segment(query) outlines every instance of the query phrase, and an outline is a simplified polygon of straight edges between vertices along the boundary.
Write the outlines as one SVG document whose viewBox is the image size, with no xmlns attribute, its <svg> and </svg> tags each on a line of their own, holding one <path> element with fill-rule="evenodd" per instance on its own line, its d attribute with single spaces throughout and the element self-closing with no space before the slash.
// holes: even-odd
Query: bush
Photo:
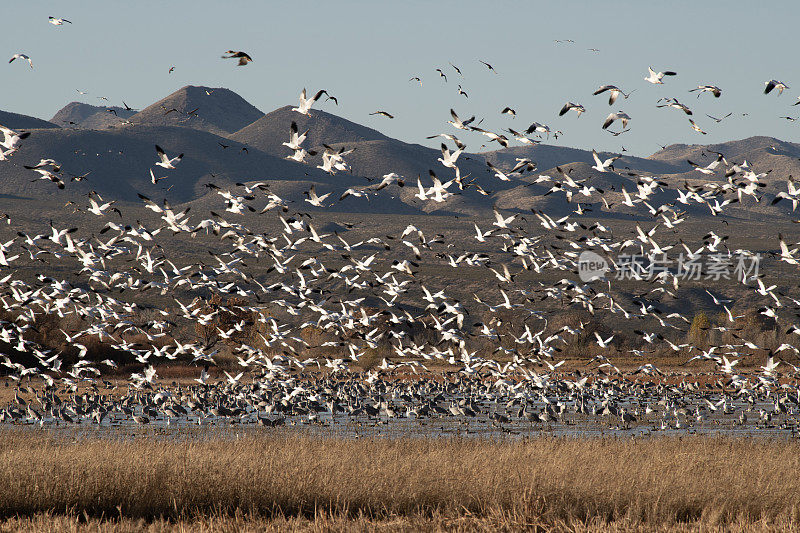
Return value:
<svg viewBox="0 0 800 533">
<path fill-rule="evenodd" d="M 708 345 L 709 337 L 709 331 L 711 327 L 711 323 L 707 315 L 702 310 L 693 317 L 693 319 L 687 336 L 687 341 L 697 347 L 705 347 Z"/>
</svg>

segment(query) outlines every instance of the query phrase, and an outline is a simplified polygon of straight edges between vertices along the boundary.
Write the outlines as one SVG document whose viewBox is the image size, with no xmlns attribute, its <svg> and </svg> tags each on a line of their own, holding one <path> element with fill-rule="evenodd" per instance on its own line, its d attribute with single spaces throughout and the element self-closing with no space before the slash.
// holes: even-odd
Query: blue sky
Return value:
<svg viewBox="0 0 800 533">
<path fill-rule="evenodd" d="M 792 57 L 800 42 L 795 26 L 800 10 L 797 2 L 639 2 L 405 1 L 269 2 L 185 0 L 127 2 L 85 0 L 16 2 L 3 7 L 0 29 L 2 51 L 8 57 L 20 51 L 31 56 L 35 69 L 1 60 L 3 86 L 1 109 L 47 118 L 71 100 L 101 105 L 100 95 L 141 109 L 186 84 L 229 87 L 264 112 L 295 101 L 301 89 L 327 89 L 340 100 L 338 107 L 329 102 L 318 107 L 374 128 L 403 141 L 438 146 L 424 137 L 441 132 L 456 132 L 473 152 L 480 150 L 485 138 L 473 133 L 457 132 L 446 123 L 451 106 L 463 117 L 478 115 L 486 129 L 524 128 L 536 120 L 564 133 L 554 144 L 619 152 L 622 146 L 635 155 L 649 155 L 663 144 L 720 142 L 755 135 L 768 135 L 795 142 L 800 121 L 791 122 L 779 116 L 800 117 L 800 106 L 792 107 L 800 92 L 800 74 Z M 623 110 L 632 117 L 631 131 L 615 138 L 600 128 L 611 110 Z M 694 110 L 693 118 L 709 135 L 694 133 L 682 111 L 654 108 L 659 97 L 676 97 Z M 596 87 L 611 82 L 634 94 L 609 108 L 606 96 L 591 96 Z M 643 81 L 648 66 L 679 73 L 658 87 Z M 228 49 L 246 50 L 255 60 L 244 68 L 219 57 Z M 763 94 L 764 82 L 775 77 L 791 86 L 782 96 Z M 724 90 L 721 99 L 687 92 L 700 84 L 716 84 Z M 585 105 L 588 112 L 579 118 L 572 113 L 558 118 L 558 110 L 568 100 Z M 49 15 L 68 18 L 75 24 L 56 27 L 46 23 Z M 518 111 L 515 120 L 499 113 L 506 105 Z M 375 110 L 388 110 L 396 119 L 368 115 Z M 734 113 L 719 125 L 705 115 L 723 116 Z M 497 76 L 478 62 L 479 58 L 495 66 Z M 434 70 L 441 67 L 448 77 L 447 84 Z M 407 81 L 414 75 L 422 78 L 423 86 Z M 556 44 L 555 39 L 572 39 L 575 43 Z M 458 95 L 458 83 L 470 98 Z M 462 69 L 462 79 L 448 63 Z"/>
</svg>

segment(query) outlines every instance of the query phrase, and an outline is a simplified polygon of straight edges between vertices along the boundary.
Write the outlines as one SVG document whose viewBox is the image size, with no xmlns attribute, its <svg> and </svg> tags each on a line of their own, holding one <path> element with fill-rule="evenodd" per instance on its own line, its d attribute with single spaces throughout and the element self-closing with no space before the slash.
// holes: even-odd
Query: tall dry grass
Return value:
<svg viewBox="0 0 800 533">
<path fill-rule="evenodd" d="M 244 513 L 226 514 L 213 514 L 195 517 L 184 517 L 174 520 L 160 518 L 153 520 L 124 518 L 98 519 L 83 515 L 42 513 L 31 517 L 15 517 L 5 520 L 0 519 L 0 531 L 43 533 L 65 532 L 76 533 L 162 533 L 181 532 L 216 533 L 295 532 L 402 531 L 413 533 L 432 531 L 473 532 L 493 532 L 546 531 L 579 533 L 659 532 L 723 531 L 727 533 L 752 532 L 788 532 L 797 530 L 796 524 L 782 518 L 776 521 L 760 520 L 755 522 L 739 520 L 718 528 L 711 528 L 700 522 L 655 525 L 623 520 L 608 522 L 597 519 L 586 521 L 576 520 L 554 523 L 518 521 L 513 516 L 503 515 L 483 517 L 465 515 L 457 516 L 436 515 L 392 516 L 380 518 L 320 513 L 313 517 L 264 516 Z"/>
<path fill-rule="evenodd" d="M 519 441 L 489 441 L 478 439 L 342 439 L 305 436 L 287 431 L 269 435 L 252 434 L 242 438 L 176 438 L 154 435 L 120 439 L 55 436 L 30 430 L 4 429 L 0 434 L 0 516 L 35 516 L 48 513 L 143 519 L 189 519 L 243 513 L 258 517 L 315 519 L 321 516 L 383 521 L 390 520 L 476 519 L 498 524 L 560 525 L 602 523 L 624 523 L 637 525 L 786 523 L 800 528 L 800 442 L 783 440 L 721 438 L 595 439 L 541 438 Z"/>
</svg>

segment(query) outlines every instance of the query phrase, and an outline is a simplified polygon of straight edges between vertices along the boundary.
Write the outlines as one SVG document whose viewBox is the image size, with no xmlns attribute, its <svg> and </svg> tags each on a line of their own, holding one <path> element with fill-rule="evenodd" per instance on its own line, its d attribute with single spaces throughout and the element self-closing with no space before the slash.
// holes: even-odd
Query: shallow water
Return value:
<svg viewBox="0 0 800 533">
<path fill-rule="evenodd" d="M 704 406 L 699 409 L 703 420 L 696 420 L 697 406 L 707 399 L 713 402 L 720 400 L 722 395 L 684 395 L 681 400 L 686 403 L 686 413 L 671 411 L 665 416 L 665 410 L 653 400 L 630 396 L 618 398 L 615 406 L 634 414 L 635 420 L 623 423 L 620 416 L 576 413 L 574 402 L 564 402 L 564 412 L 557 420 L 546 423 L 532 422 L 519 416 L 502 401 L 476 402 L 480 410 L 475 417 L 446 415 L 433 415 L 419 418 L 400 414 L 390 417 L 383 411 L 377 417 L 355 416 L 339 413 L 334 416 L 328 411 L 318 413 L 310 419 L 308 415 L 269 415 L 252 410 L 236 417 L 224 417 L 191 414 L 180 418 L 155 417 L 143 425 L 118 412 L 108 414 L 99 425 L 89 417 L 78 418 L 76 423 L 70 423 L 48 416 L 36 422 L 26 419 L 1 423 L 0 427 L 27 427 L 33 430 L 80 436 L 123 438 L 141 435 L 159 435 L 169 438 L 236 437 L 269 432 L 294 432 L 314 436 L 348 438 L 426 438 L 451 437 L 496 439 L 533 437 L 543 435 L 570 437 L 687 435 L 692 434 L 715 434 L 741 436 L 797 436 L 798 418 L 791 408 L 785 413 L 773 414 L 774 402 L 761 400 L 754 403 L 738 400 L 728 400 L 726 408 L 712 411 Z M 276 427 L 265 427 L 257 423 L 259 418 L 271 420 L 283 418 L 283 424 Z M 392 405 L 396 413 L 405 413 L 408 404 L 401 400 L 393 400 Z M 528 401 L 529 410 L 541 411 L 545 405 L 544 401 Z M 509 417 L 509 422 L 499 423 L 490 417 L 497 412 Z M 450 402 L 462 399 L 458 394 L 439 402 L 444 406 Z M 773 413 L 770 421 L 763 420 L 759 411 Z M 748 419 L 743 424 L 739 418 L 743 411 Z M 646 404 L 654 410 L 649 413 L 643 412 Z"/>
</svg>

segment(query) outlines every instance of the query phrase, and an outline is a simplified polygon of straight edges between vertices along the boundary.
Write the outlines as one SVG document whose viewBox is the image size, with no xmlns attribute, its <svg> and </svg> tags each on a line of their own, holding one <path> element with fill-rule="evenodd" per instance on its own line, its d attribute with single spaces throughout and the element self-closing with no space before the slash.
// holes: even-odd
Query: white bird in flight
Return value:
<svg viewBox="0 0 800 533">
<path fill-rule="evenodd" d="M 628 123 L 631 119 L 631 117 L 622 111 L 618 111 L 617 113 L 610 113 L 604 122 L 602 129 L 606 129 L 616 120 L 620 120 L 624 129 Z"/>
<path fill-rule="evenodd" d="M 292 108 L 292 111 L 296 111 L 302 114 L 306 115 L 310 115 L 309 111 L 315 102 L 324 94 L 328 94 L 326 90 L 319 90 L 312 98 L 308 99 L 305 87 L 301 93 L 299 98 L 300 100 L 298 107 Z"/>
<path fill-rule="evenodd" d="M 296 122 L 292 121 L 290 128 L 290 141 L 282 143 L 282 145 L 296 151 L 300 149 L 303 142 L 304 142 L 309 131 L 308 129 L 300 135 L 298 132 L 298 128 Z"/>
<path fill-rule="evenodd" d="M 586 112 L 584 105 L 578 104 L 571 102 L 567 102 L 561 109 L 558 116 L 562 116 L 572 109 L 576 110 L 578 118 L 585 110 Z"/>
<path fill-rule="evenodd" d="M 325 207 L 322 203 L 326 198 L 332 194 L 330 192 L 325 194 L 321 196 L 318 196 L 315 189 L 315 185 L 312 185 L 311 188 L 303 193 L 305 195 L 308 197 L 305 201 L 316 207 Z"/>
<path fill-rule="evenodd" d="M 62 25 L 65 23 L 73 24 L 72 23 L 71 21 L 64 18 L 61 18 L 49 16 L 49 23 L 53 25 L 58 26 Z"/>
<path fill-rule="evenodd" d="M 474 116 L 469 119 L 462 121 L 455 112 L 451 107 L 450 112 L 453 120 L 447 122 L 456 128 L 464 130 L 469 130 L 468 125 L 475 120 Z"/>
<path fill-rule="evenodd" d="M 592 154 L 595 164 L 592 168 L 600 172 L 606 172 L 609 168 L 614 171 L 613 162 L 621 156 L 616 156 L 602 160 L 600 158 L 597 152 L 593 148 Z"/>
<path fill-rule="evenodd" d="M 11 63 L 17 59 L 21 59 L 26 60 L 29 64 L 31 69 L 33 69 L 32 61 L 29 56 L 26 55 L 21 53 L 18 53 L 13 55 L 9 61 L 9 63 Z"/>
<path fill-rule="evenodd" d="M 176 169 L 175 164 L 181 161 L 184 154 L 182 153 L 174 158 L 170 158 L 166 155 L 164 151 L 160 146 L 156 145 L 155 147 L 160 160 L 154 164 L 158 166 L 168 169 Z"/>
<path fill-rule="evenodd" d="M 15 131 L 0 125 L 0 131 L 3 135 L 3 140 L 0 144 L 0 148 L 4 148 L 10 151 L 17 149 L 21 140 L 29 136 L 30 132 L 19 133 Z"/>
<path fill-rule="evenodd" d="M 615 85 L 603 85 L 593 92 L 593 95 L 597 95 L 607 91 L 609 92 L 609 105 L 613 105 L 619 96 L 622 95 L 627 99 L 633 91 L 629 93 L 625 93 Z"/>
<path fill-rule="evenodd" d="M 673 71 L 655 72 L 652 67 L 648 67 L 648 76 L 643 79 L 649 83 L 656 84 L 663 84 L 662 79 L 666 76 L 674 76 L 678 74 Z"/>
</svg>

